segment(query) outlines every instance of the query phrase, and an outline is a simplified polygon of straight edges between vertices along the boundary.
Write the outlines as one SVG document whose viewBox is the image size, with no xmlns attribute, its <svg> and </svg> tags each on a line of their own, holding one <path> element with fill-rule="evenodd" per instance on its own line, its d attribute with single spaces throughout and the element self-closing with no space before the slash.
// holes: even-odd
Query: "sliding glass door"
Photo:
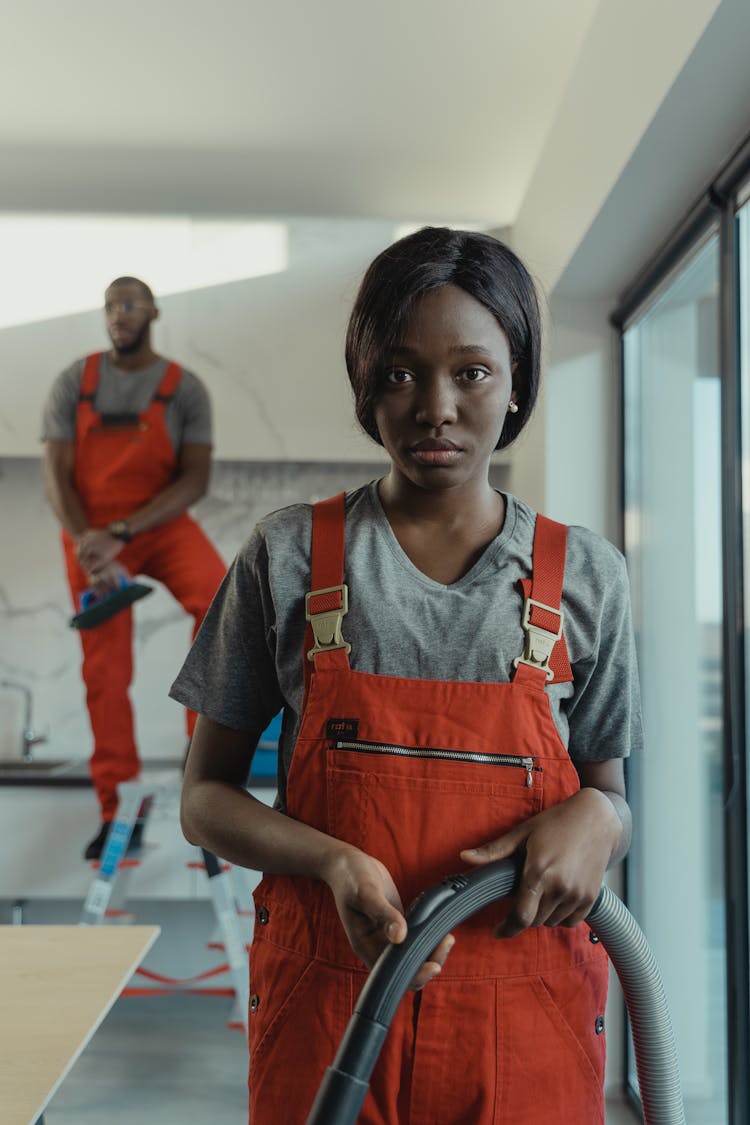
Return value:
<svg viewBox="0 0 750 1125">
<path fill-rule="evenodd" d="M 715 232 L 684 259 L 648 305 L 627 326 L 623 334 L 625 403 L 625 543 L 632 583 L 644 714 L 646 750 L 629 764 L 629 790 L 634 813 L 634 842 L 628 869 L 628 903 L 648 934 L 662 968 L 673 1014 L 690 1125 L 722 1125 L 728 1118 L 723 796 L 722 517 L 721 469 L 722 429 L 719 337 L 719 238 Z M 636 1083 L 632 1058 L 629 1078 Z"/>
</svg>

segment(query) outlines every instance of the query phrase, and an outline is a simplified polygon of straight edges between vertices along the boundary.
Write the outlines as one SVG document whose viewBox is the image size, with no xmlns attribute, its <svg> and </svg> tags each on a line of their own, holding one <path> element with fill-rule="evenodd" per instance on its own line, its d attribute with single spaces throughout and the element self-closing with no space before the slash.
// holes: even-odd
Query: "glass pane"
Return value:
<svg viewBox="0 0 750 1125">
<path fill-rule="evenodd" d="M 722 800 L 722 685 L 721 446 L 718 326 L 718 239 L 714 236 L 689 261 L 655 303 L 625 334 L 626 504 L 626 547 L 631 574 L 643 701 L 646 751 L 630 763 L 629 778 L 635 837 L 629 867 L 629 902 L 650 940 L 662 970 L 674 1020 L 688 1119 L 692 1125 L 719 1125 L 727 1120 L 725 949 Z M 631 1058 L 630 1077 L 635 1085 L 634 1063 Z"/>
</svg>

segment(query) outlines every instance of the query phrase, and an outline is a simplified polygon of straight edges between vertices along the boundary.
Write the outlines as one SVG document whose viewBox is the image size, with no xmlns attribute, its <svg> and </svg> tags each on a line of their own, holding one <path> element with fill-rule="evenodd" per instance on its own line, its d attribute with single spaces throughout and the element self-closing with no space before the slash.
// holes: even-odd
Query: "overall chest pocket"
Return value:
<svg viewBox="0 0 750 1125">
<path fill-rule="evenodd" d="M 338 742 L 327 753 L 327 812 L 329 833 L 378 858 L 390 871 L 406 908 L 423 889 L 464 868 L 459 852 L 491 841 L 541 810 L 543 802 L 543 772 L 532 757 L 365 742 Z"/>
</svg>

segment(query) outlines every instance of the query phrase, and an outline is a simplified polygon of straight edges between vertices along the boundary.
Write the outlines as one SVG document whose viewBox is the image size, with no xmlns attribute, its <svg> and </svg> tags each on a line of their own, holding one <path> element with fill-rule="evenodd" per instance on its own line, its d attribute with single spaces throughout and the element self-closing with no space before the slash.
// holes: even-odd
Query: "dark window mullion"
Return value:
<svg viewBox="0 0 750 1125">
<path fill-rule="evenodd" d="M 746 1125 L 750 1118 L 750 1083 L 747 1064 L 750 1041 L 750 993 L 748 889 L 748 851 L 745 646 L 743 567 L 743 519 L 741 473 L 742 456 L 750 453 L 742 450 L 742 413 L 739 341 L 739 275 L 737 221 L 733 199 L 722 210 L 720 230 L 720 345 L 722 392 L 722 519 L 724 612 L 723 643 L 724 673 L 724 798 L 726 906 L 728 1092 L 731 1125 Z"/>
</svg>

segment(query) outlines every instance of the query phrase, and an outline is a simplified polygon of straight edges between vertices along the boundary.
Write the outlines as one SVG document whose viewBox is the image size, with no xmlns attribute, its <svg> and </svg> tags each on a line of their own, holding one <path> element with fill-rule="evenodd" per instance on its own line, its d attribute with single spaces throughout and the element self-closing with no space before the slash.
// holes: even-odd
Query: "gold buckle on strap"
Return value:
<svg viewBox="0 0 750 1125">
<path fill-rule="evenodd" d="M 549 660 L 555 645 L 562 635 L 563 627 L 563 614 L 561 610 L 527 597 L 524 603 L 522 618 L 522 625 L 525 635 L 523 656 L 514 659 L 514 668 L 522 663 L 545 671 L 548 682 L 554 678 L 554 672 L 549 666 Z M 556 634 L 531 623 L 531 611 L 534 606 L 559 618 L 559 627 Z"/>
<path fill-rule="evenodd" d="M 351 645 L 344 640 L 341 630 L 344 616 L 348 613 L 348 588 L 346 584 L 308 592 L 305 596 L 305 618 L 312 626 L 315 643 L 307 654 L 307 658 L 312 661 L 318 653 L 331 651 L 343 648 L 347 654 L 351 651 Z M 340 593 L 341 597 L 341 607 L 313 613 L 310 608 L 311 600 L 321 596 Z"/>
</svg>

